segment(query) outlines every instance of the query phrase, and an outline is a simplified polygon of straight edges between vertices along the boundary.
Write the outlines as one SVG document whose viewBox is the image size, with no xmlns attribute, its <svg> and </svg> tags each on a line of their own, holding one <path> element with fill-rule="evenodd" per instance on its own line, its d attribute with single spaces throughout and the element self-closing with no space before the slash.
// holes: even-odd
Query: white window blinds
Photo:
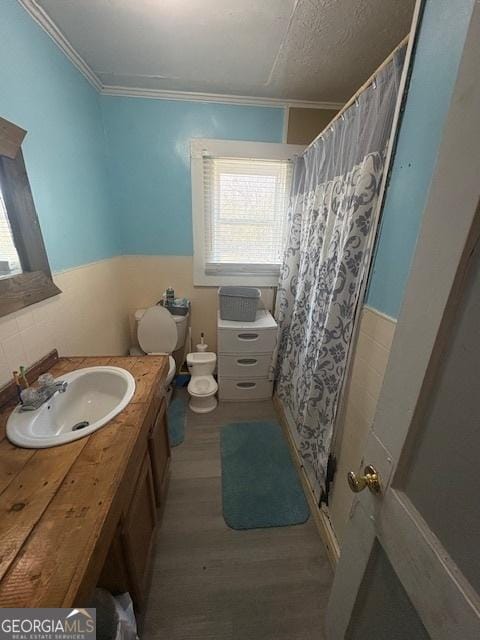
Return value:
<svg viewBox="0 0 480 640">
<path fill-rule="evenodd" d="M 14 242 L 13 236 L 4 200 L 0 189 L 0 277 L 11 276 L 22 272 L 20 261 Z"/>
<path fill-rule="evenodd" d="M 210 274 L 278 274 L 282 256 L 286 226 L 286 216 L 292 173 L 292 163 L 286 160 L 269 160 L 242 158 L 213 157 L 204 155 L 203 159 L 204 223 L 205 273 Z"/>
</svg>

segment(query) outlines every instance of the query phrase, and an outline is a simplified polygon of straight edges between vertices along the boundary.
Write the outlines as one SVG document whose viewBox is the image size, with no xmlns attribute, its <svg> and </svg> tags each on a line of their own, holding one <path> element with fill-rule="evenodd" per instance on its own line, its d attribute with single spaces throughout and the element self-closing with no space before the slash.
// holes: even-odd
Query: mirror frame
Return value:
<svg viewBox="0 0 480 640">
<path fill-rule="evenodd" d="M 0 117 L 0 183 L 14 241 L 22 267 L 23 273 L 0 279 L 0 317 L 4 316 L 61 293 L 53 280 L 25 166 L 21 145 L 27 132 L 16 125 Z"/>
</svg>

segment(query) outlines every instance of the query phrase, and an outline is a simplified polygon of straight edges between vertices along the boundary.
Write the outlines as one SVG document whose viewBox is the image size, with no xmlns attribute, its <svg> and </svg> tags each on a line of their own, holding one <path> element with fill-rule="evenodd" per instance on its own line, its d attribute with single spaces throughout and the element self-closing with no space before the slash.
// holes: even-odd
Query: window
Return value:
<svg viewBox="0 0 480 640">
<path fill-rule="evenodd" d="M 304 147 L 278 144 L 203 140 L 193 140 L 192 145 L 192 191 L 194 238 L 194 280 L 197 285 L 241 284 L 276 285 L 284 247 L 286 227 L 286 215 L 290 191 L 294 153 L 300 153 Z"/>
<path fill-rule="evenodd" d="M 53 282 L 24 163 L 21 145 L 26 132 L 12 123 L 0 117 L 0 317 L 60 293 L 60 291 Z"/>
<path fill-rule="evenodd" d="M 2 192 L 0 191 L 0 278 L 8 277 L 22 272 L 19 256 L 15 244 L 12 231 L 5 204 Z"/>
</svg>

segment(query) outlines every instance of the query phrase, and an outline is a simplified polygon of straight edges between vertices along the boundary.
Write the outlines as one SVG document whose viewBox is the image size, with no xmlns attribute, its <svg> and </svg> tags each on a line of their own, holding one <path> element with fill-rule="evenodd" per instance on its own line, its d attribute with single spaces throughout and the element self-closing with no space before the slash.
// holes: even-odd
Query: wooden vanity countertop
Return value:
<svg viewBox="0 0 480 640">
<path fill-rule="evenodd" d="M 6 422 L 15 402 L 11 402 L 0 408 L 0 607 L 68 607 L 87 604 L 99 576 L 125 501 L 129 499 L 146 446 L 148 434 L 147 413 L 157 411 L 161 401 L 161 384 L 168 371 L 168 358 L 164 356 L 132 357 L 89 357 L 59 358 L 51 353 L 48 370 L 57 378 L 76 369 L 101 365 L 119 366 L 131 372 L 136 381 L 136 390 L 133 398 L 124 410 L 108 424 L 89 436 L 64 445 L 45 449 L 22 449 L 11 444 L 5 436 Z"/>
</svg>

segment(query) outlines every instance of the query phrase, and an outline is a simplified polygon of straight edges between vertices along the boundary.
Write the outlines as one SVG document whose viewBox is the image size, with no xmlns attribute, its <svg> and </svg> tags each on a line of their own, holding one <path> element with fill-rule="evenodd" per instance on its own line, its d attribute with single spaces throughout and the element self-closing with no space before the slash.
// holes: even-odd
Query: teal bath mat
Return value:
<svg viewBox="0 0 480 640">
<path fill-rule="evenodd" d="M 247 529 L 287 526 L 305 522 L 309 516 L 309 509 L 296 471 L 280 426 L 273 422 L 246 422 L 225 425 L 222 429 L 221 438 L 223 512 L 225 521 L 231 528 L 240 530 Z"/>
<path fill-rule="evenodd" d="M 181 444 L 184 440 L 185 434 L 186 412 L 186 401 L 181 397 L 177 397 L 172 400 L 168 408 L 168 425 L 170 445 L 171 447 L 175 447 Z"/>
</svg>

